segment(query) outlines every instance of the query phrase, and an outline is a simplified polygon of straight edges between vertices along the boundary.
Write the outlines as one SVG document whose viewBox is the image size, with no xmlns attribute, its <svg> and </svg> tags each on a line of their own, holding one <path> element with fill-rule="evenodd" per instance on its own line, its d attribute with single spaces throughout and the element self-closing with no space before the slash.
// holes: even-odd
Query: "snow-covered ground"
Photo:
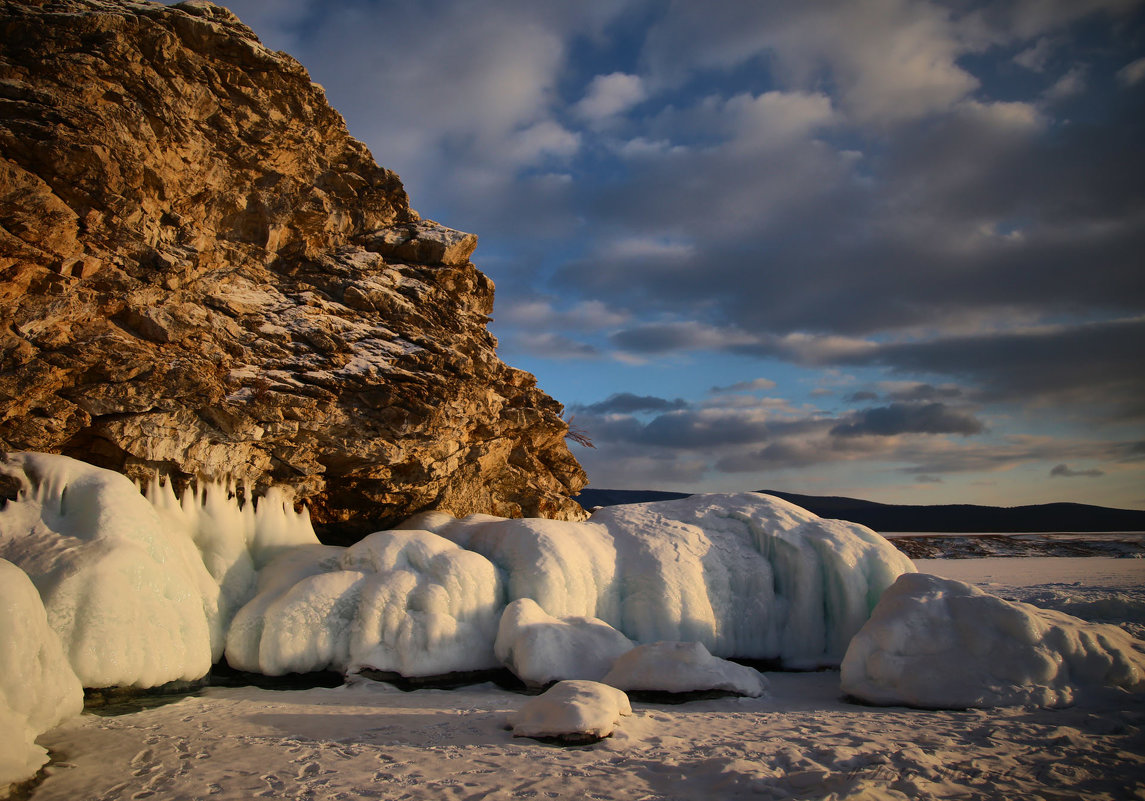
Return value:
<svg viewBox="0 0 1145 801">
<path fill-rule="evenodd" d="M 856 705 L 842 698 L 838 672 L 768 673 L 767 697 L 698 700 L 676 705 L 634 702 L 611 738 L 589 746 L 557 747 L 512 736 L 504 722 L 530 698 L 486 684 L 458 690 L 401 691 L 385 684 L 358 680 L 342 688 L 277 691 L 248 688 L 214 688 L 160 707 L 114 717 L 84 714 L 43 735 L 38 742 L 52 750 L 54 762 L 32 796 L 35 801 L 86 799 L 384 799 L 575 798 L 626 799 L 883 799 L 926 798 L 1121 799 L 1145 796 L 1145 696 L 1116 690 L 1090 692 L 1075 705 L 1064 709 L 1010 708 L 962 711 L 933 711 Z M 975 583 L 994 593 L 1101 620 L 1138 616 L 1145 605 L 1145 560 L 1092 558 L 921 560 L 919 570 Z"/>
</svg>

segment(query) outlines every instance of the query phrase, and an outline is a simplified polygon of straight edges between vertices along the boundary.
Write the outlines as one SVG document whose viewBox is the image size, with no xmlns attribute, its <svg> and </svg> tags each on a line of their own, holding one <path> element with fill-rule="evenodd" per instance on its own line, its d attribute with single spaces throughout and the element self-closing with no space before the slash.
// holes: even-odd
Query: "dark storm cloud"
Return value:
<svg viewBox="0 0 1145 801">
<path fill-rule="evenodd" d="M 598 415 L 614 413 L 630 414 L 640 412 L 661 412 L 682 409 L 689 405 L 682 399 L 670 400 L 653 396 L 638 396 L 632 393 L 615 393 L 603 401 L 584 406 L 569 407 L 577 413 L 585 412 Z"/>
<path fill-rule="evenodd" d="M 969 413 L 952 408 L 942 403 L 935 402 L 926 404 L 895 403 L 888 406 L 872 408 L 853 414 L 848 422 L 841 423 L 832 428 L 830 433 L 834 436 L 845 437 L 870 436 L 893 436 L 909 433 L 932 434 L 959 434 L 965 436 L 981 433 L 986 427 Z"/>
<path fill-rule="evenodd" d="M 1053 401 L 1110 409 L 1116 419 L 1138 419 L 1145 416 L 1145 370 L 1139 369 L 1145 362 L 1145 318 L 1065 326 L 1055 326 L 1032 330 L 947 338 L 929 342 L 884 345 L 851 363 L 881 364 L 902 372 L 929 372 L 964 378 L 978 385 L 989 399 Z"/>
</svg>

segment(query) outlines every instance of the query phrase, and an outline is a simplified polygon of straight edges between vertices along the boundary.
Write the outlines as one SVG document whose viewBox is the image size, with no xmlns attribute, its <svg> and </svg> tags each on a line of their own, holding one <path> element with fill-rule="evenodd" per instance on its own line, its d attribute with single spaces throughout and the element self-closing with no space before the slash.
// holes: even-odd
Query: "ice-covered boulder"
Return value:
<svg viewBox="0 0 1145 801">
<path fill-rule="evenodd" d="M 289 550 L 271 562 L 259 575 L 257 595 L 237 613 L 229 631 L 226 654 L 229 665 L 270 675 L 331 669 L 347 672 L 367 668 L 414 677 L 497 667 L 493 647 L 503 602 L 501 581 L 493 565 L 477 553 L 466 551 L 446 539 L 425 531 L 387 531 L 374 533 L 349 548 L 316 545 Z"/>
<path fill-rule="evenodd" d="M 58 637 L 48 624 L 47 616 L 36 588 L 24 572 L 8 561 L 0 559 L 0 794 L 8 784 L 30 778 L 48 759 L 47 751 L 34 743 L 35 737 L 83 710 L 83 692 L 80 683 L 63 653 Z"/>
<path fill-rule="evenodd" d="M 843 691 L 866 702 L 889 705 L 898 704 L 928 708 L 963 708 L 1030 704 L 1051 707 L 1069 705 L 1087 688 L 1106 686 L 1145 692 L 1145 644 L 1114 625 L 1090 623 L 1063 613 L 998 598 L 966 583 L 924 574 L 903 575 L 884 594 L 868 622 L 853 639 L 842 664 L 841 679 Z"/>
<path fill-rule="evenodd" d="M 206 674 L 212 663 L 212 637 L 222 638 L 217 605 L 217 588 L 190 539 L 166 530 L 154 508 L 125 476 L 61 456 L 15 452 L 0 459 L 0 473 L 20 484 L 19 495 L 0 511 L 0 557 L 15 563 L 28 575 L 40 593 L 49 622 L 82 684 L 89 687 L 124 685 L 151 687 L 175 680 L 195 680 Z"/>
<path fill-rule="evenodd" d="M 521 598 L 509 604 L 501 616 L 495 647 L 496 657 L 527 685 L 542 686 L 554 681 L 573 679 L 599 681 L 610 669 L 617 658 L 634 647 L 633 642 L 599 618 L 585 617 L 557 618 L 549 615 L 531 598 Z"/>
<path fill-rule="evenodd" d="M 515 736 L 543 739 L 555 739 L 571 744 L 591 742 L 610 736 L 622 716 L 631 714 L 631 706 L 625 693 L 611 686 L 587 680 L 560 681 L 544 693 L 527 701 L 518 711 L 509 715 L 507 722 Z"/>
<path fill-rule="evenodd" d="M 681 693 L 716 690 L 752 697 L 765 695 L 768 686 L 766 678 L 752 668 L 712 656 L 702 644 L 697 642 L 660 642 L 638 646 L 620 657 L 601 681 L 606 684 L 630 692 L 643 691 Z"/>
<path fill-rule="evenodd" d="M 415 517 L 406 526 L 429 529 L 489 558 L 505 576 L 509 600 L 532 598 L 551 616 L 596 616 L 637 642 L 697 641 L 719 656 L 782 660 L 789 668 L 837 665 L 854 633 L 863 625 L 884 589 L 900 574 L 914 571 L 913 563 L 884 538 L 862 525 L 820 518 L 783 500 L 757 493 L 697 495 L 678 500 L 610 507 L 600 510 L 584 523 L 505 519 L 479 515 L 457 520 L 438 513 Z"/>
</svg>

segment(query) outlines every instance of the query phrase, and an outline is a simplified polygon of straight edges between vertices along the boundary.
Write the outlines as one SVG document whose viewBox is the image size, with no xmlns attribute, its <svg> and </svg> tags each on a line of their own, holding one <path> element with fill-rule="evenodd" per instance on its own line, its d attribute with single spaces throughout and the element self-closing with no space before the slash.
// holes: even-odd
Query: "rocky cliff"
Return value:
<svg viewBox="0 0 1145 801">
<path fill-rule="evenodd" d="M 502 364 L 487 328 L 494 285 L 468 261 L 477 238 L 418 218 L 396 174 L 379 167 L 296 60 L 268 50 L 230 11 L 202 0 L 167 5 L 131 0 L 0 0 L 0 449 L 59 452 L 139 477 L 158 471 L 180 482 L 196 476 L 233 476 L 254 491 L 272 482 L 294 486 L 320 526 L 360 534 L 424 509 L 570 518 L 584 514 L 569 497 L 586 483 L 583 472 L 566 447 L 560 405 L 537 389 L 533 376 Z"/>
</svg>

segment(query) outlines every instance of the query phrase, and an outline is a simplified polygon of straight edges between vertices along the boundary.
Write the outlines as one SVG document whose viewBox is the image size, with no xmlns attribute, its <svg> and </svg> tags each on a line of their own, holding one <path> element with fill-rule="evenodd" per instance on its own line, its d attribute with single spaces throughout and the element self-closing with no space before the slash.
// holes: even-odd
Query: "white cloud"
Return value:
<svg viewBox="0 0 1145 801">
<path fill-rule="evenodd" d="M 600 121 L 626 111 L 646 99 L 647 91 L 642 79 L 638 76 L 619 72 L 615 72 L 607 75 L 598 75 L 592 80 L 584 97 L 573 109 L 579 116 L 594 121 Z"/>
<path fill-rule="evenodd" d="M 557 309 L 549 299 L 532 299 L 511 304 L 506 309 L 498 308 L 495 316 L 498 322 L 532 330 L 553 329 L 586 332 L 615 328 L 632 318 L 629 313 L 616 310 L 597 300 L 582 301 L 563 309 Z"/>
<path fill-rule="evenodd" d="M 1125 66 L 1116 73 L 1118 78 L 1125 86 L 1134 86 L 1145 80 L 1145 57 L 1134 60 Z"/>
</svg>

